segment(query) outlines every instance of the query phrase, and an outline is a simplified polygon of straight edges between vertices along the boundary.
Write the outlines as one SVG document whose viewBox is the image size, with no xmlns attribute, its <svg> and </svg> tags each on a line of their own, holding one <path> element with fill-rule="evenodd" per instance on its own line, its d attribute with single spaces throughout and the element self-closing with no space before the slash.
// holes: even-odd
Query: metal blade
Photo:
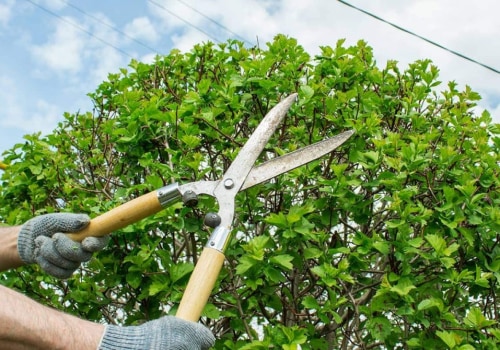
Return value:
<svg viewBox="0 0 500 350">
<path fill-rule="evenodd" d="M 239 153 L 226 172 L 221 182 L 222 186 L 218 186 L 215 191 L 216 197 L 219 189 L 227 195 L 229 190 L 234 195 L 239 191 L 248 174 L 253 167 L 256 160 L 268 142 L 278 125 L 287 113 L 289 109 L 297 97 L 296 92 L 286 98 L 271 109 L 260 123 L 251 136 L 239 152 Z"/>
<path fill-rule="evenodd" d="M 219 205 L 219 214 L 221 218 L 221 225 L 227 229 L 231 227 L 234 216 L 234 199 L 236 195 L 240 190 L 255 162 L 267 143 L 269 139 L 297 97 L 296 93 L 289 96 L 271 109 L 260 123 L 246 143 L 241 149 L 233 162 L 226 172 L 218 185 L 214 188 L 213 195 L 217 198 Z"/>
<path fill-rule="evenodd" d="M 247 177 L 240 190 L 243 190 L 268 180 L 276 176 L 294 169 L 300 166 L 310 162 L 332 151 L 341 145 L 354 134 L 354 130 L 349 130 L 333 137 L 302 148 L 295 151 L 268 161 L 251 169 Z"/>
</svg>

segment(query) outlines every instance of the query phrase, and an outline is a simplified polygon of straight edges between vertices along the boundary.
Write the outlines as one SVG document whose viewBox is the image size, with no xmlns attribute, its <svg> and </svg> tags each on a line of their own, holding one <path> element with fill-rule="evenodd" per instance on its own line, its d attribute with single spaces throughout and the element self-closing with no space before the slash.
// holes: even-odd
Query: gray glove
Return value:
<svg viewBox="0 0 500 350">
<path fill-rule="evenodd" d="M 215 339 L 210 330 L 198 323 L 187 321 L 171 316 L 165 316 L 156 320 L 147 322 L 139 326 L 134 326 L 122 327 L 111 325 L 107 325 L 102 339 L 98 347 L 98 350 L 161 350 L 165 349 L 172 350 L 204 350 L 208 349 L 214 345 Z"/>
<path fill-rule="evenodd" d="M 46 272 L 58 278 L 69 278 L 81 263 L 90 260 L 93 253 L 104 248 L 107 244 L 109 240 L 109 236 L 101 237 L 87 237 L 80 243 L 72 240 L 63 233 L 71 233 L 80 231 L 90 223 L 90 218 L 84 214 L 56 213 L 36 217 L 26 222 L 21 228 L 18 239 L 18 251 L 21 258 L 26 264 L 36 263 Z"/>
</svg>

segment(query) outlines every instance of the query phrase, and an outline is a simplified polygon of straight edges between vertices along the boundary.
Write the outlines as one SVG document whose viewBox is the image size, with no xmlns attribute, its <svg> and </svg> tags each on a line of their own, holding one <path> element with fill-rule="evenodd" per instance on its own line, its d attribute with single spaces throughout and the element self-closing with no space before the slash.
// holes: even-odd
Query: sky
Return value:
<svg viewBox="0 0 500 350">
<path fill-rule="evenodd" d="M 346 39 L 346 45 L 352 45 L 362 38 L 373 48 L 378 65 L 383 68 L 388 60 L 397 60 L 402 70 L 417 59 L 431 59 L 440 71 L 440 80 L 444 83 L 436 90 L 445 90 L 447 81 L 456 81 L 461 89 L 468 85 L 482 96 L 478 110 L 489 110 L 495 123 L 500 123 L 500 74 L 494 71 L 500 71 L 500 22 L 498 18 L 500 4 L 498 0 L 471 1 L 467 0 L 351 0 L 343 1 L 491 68 L 470 61 L 335 0 L 87 0 L 0 0 L 0 160 L 3 152 L 22 142 L 24 135 L 39 132 L 46 135 L 56 128 L 66 112 L 71 113 L 91 111 L 92 107 L 88 94 L 95 91 L 108 75 L 126 67 L 132 58 L 150 63 L 156 54 L 167 54 L 174 48 L 187 53 L 195 44 L 209 41 L 224 42 L 232 38 L 263 48 L 278 34 L 284 34 L 297 39 L 310 55 L 318 54 L 320 46 L 334 46 L 339 39 Z"/>
</svg>

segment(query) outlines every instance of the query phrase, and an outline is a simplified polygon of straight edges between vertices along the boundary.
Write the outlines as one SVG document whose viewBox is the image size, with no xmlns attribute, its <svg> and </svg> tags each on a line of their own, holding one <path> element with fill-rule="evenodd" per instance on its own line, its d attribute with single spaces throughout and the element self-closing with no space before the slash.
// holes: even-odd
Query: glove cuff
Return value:
<svg viewBox="0 0 500 350">
<path fill-rule="evenodd" d="M 28 220 L 21 228 L 18 237 L 17 247 L 19 255 L 22 261 L 26 264 L 31 264 L 35 262 L 34 249 L 35 251 L 35 242 L 33 238 L 31 233 L 32 229 L 32 223 Z"/>
<path fill-rule="evenodd" d="M 149 347 L 145 347 L 144 340 L 145 335 L 143 329 L 137 326 L 133 326 L 123 327 L 111 325 L 106 325 L 105 330 L 102 337 L 97 350 L 113 350 L 136 349 L 149 349 Z"/>
<path fill-rule="evenodd" d="M 180 319 L 173 316 L 165 316 L 156 320 L 147 322 L 139 326 L 132 326 L 122 327 L 111 325 L 107 325 L 99 345 L 98 350 L 124 350 L 165 349 L 198 349 L 205 350 L 213 346 L 215 339 L 212 333 L 201 324 Z"/>
</svg>

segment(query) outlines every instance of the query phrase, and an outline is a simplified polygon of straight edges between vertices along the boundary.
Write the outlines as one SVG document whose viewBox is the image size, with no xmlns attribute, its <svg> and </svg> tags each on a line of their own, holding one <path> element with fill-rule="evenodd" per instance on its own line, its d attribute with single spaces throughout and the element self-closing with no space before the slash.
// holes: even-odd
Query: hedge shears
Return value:
<svg viewBox="0 0 500 350">
<path fill-rule="evenodd" d="M 254 165 L 270 138 L 296 99 L 298 94 L 291 94 L 270 110 L 263 119 L 238 154 L 221 179 L 214 181 L 200 181 L 184 184 L 173 183 L 129 201 L 93 219 L 85 229 L 75 234 L 68 234 L 73 240 L 80 241 L 89 236 L 103 236 L 147 217 L 180 200 L 186 205 L 192 206 L 196 204 L 198 195 L 214 196 L 219 206 L 218 212 L 209 223 L 214 228 L 193 271 L 176 314 L 180 318 L 192 321 L 198 321 L 212 291 L 224 262 L 226 249 L 230 243 L 235 209 L 235 196 L 239 192 L 310 162 L 332 151 L 351 137 L 354 132 L 350 130 L 276 158 L 267 161 L 259 165 Z"/>
</svg>

